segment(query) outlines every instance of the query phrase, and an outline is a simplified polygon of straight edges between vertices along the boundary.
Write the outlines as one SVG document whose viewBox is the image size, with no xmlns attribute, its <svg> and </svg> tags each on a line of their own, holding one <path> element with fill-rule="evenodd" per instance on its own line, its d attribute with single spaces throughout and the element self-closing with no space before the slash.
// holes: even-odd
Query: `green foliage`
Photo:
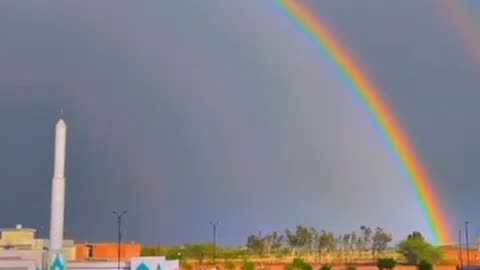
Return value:
<svg viewBox="0 0 480 270">
<path fill-rule="evenodd" d="M 321 255 L 325 254 L 323 253 L 328 253 L 334 250 L 336 246 L 335 236 L 333 232 L 328 232 L 324 230 L 322 230 L 318 236 L 317 241 L 317 248 Z"/>
<path fill-rule="evenodd" d="M 255 263 L 254 263 L 250 261 L 245 261 L 243 264 L 242 269 L 245 270 L 255 270 L 256 266 L 255 268 Z"/>
<path fill-rule="evenodd" d="M 423 260 L 417 265 L 417 269 L 420 270 L 433 270 L 433 264 L 425 260 Z"/>
<path fill-rule="evenodd" d="M 363 250 L 365 251 L 367 250 L 369 245 L 371 241 L 372 229 L 366 226 L 362 225 L 360 228 L 360 229 L 362 233 L 362 238 L 361 245 Z"/>
<path fill-rule="evenodd" d="M 230 261 L 257 257 L 275 259 L 279 259 L 285 257 L 301 257 L 310 258 L 313 256 L 320 256 L 320 262 L 325 262 L 325 255 L 328 259 L 337 258 L 349 262 L 353 262 L 359 257 L 363 260 L 371 258 L 370 254 L 365 251 L 371 250 L 373 254 L 379 254 L 383 252 L 391 240 L 390 234 L 386 233 L 381 228 L 377 228 L 375 231 L 365 226 L 361 226 L 359 230 L 340 235 L 336 235 L 332 232 L 321 230 L 319 231 L 312 227 L 297 225 L 294 230 L 286 229 L 284 234 L 273 232 L 262 237 L 259 235 L 250 235 L 247 239 L 245 246 L 228 246 L 216 245 L 216 258 Z M 213 255 L 213 242 L 199 242 L 197 243 L 187 243 L 182 245 L 160 246 L 144 246 L 141 253 L 142 256 L 164 256 L 170 259 L 178 259 L 182 262 L 187 260 L 191 263 L 197 264 L 201 264 L 207 261 L 211 262 Z M 292 264 L 291 267 L 298 269 L 309 268 L 306 263 L 302 268 Z M 386 254 L 382 256 L 396 256 Z M 237 264 L 239 269 L 242 264 Z"/>
<path fill-rule="evenodd" d="M 328 264 L 325 264 L 321 266 L 319 270 L 332 270 L 332 265 Z"/>
<path fill-rule="evenodd" d="M 371 239 L 372 240 L 372 244 L 371 251 L 372 249 L 372 254 L 382 254 L 385 249 L 387 248 L 388 244 L 388 243 L 392 241 L 392 237 L 391 234 L 386 233 L 382 228 L 378 227 L 377 227 Z"/>
<path fill-rule="evenodd" d="M 291 247 L 292 253 L 294 256 L 297 249 L 300 249 L 304 247 L 309 243 L 313 242 L 314 237 L 313 232 L 311 229 L 301 225 L 297 225 L 295 232 L 290 231 L 290 229 L 286 229 L 285 232 L 285 236 L 287 244 Z"/>
<path fill-rule="evenodd" d="M 430 263 L 436 263 L 442 260 L 443 255 L 441 249 L 434 246 L 427 242 L 419 232 L 413 232 L 404 240 L 399 243 L 398 247 L 399 251 L 406 259 L 409 264 L 414 264 L 416 265 L 423 261 Z"/>
<path fill-rule="evenodd" d="M 290 264 L 285 265 L 284 269 L 287 270 L 313 270 L 313 268 L 311 264 L 305 262 L 303 259 L 299 258 L 294 258 L 292 263 Z"/>
<path fill-rule="evenodd" d="M 379 258 L 377 262 L 377 267 L 381 270 L 387 269 L 389 270 L 394 269 L 397 263 L 393 258 Z"/>
<path fill-rule="evenodd" d="M 262 255 L 265 248 L 266 241 L 258 236 L 254 235 L 250 235 L 247 239 L 247 245 L 246 243 L 247 248 L 255 252 L 260 256 Z"/>
</svg>

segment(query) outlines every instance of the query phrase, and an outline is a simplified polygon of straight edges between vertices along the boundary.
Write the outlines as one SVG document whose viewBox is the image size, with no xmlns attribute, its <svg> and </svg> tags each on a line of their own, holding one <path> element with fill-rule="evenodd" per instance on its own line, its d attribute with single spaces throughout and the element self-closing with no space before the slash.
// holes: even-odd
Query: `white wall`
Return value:
<svg viewBox="0 0 480 270">
<path fill-rule="evenodd" d="M 68 270 L 117 270 L 118 265 L 116 261 L 102 261 L 94 262 L 96 261 L 92 261 L 88 262 L 68 262 L 66 266 Z M 120 262 L 120 269 L 123 270 L 130 270 L 130 262 Z"/>
<path fill-rule="evenodd" d="M 19 270 L 36 270 L 35 262 L 32 260 L 6 260 L 0 259 L 0 270 L 14 270 L 12 269 Z"/>
<path fill-rule="evenodd" d="M 44 258 L 45 256 L 45 252 L 41 250 L 17 250 L 11 249 L 13 250 L 0 250 L 0 268 L 5 260 L 18 261 L 31 261 L 36 265 L 40 267 L 43 265 Z"/>
</svg>

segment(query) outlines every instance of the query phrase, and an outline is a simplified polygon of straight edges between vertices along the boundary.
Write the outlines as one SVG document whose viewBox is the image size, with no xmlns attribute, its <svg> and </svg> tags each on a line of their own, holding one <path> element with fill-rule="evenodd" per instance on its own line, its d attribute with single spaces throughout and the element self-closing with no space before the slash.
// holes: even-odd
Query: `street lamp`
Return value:
<svg viewBox="0 0 480 270">
<path fill-rule="evenodd" d="M 218 224 L 219 226 L 220 222 L 216 221 L 217 222 L 210 222 L 211 227 L 212 225 L 213 235 L 213 263 L 215 270 L 216 268 L 216 229 Z"/>
<path fill-rule="evenodd" d="M 116 216 L 117 219 L 118 231 L 117 255 L 118 255 L 117 260 L 117 270 L 120 270 L 120 266 L 121 248 L 121 243 L 122 237 L 121 226 L 122 218 L 127 212 L 127 210 L 123 210 L 121 213 L 115 212 L 117 211 L 112 211 L 112 214 Z"/>
<path fill-rule="evenodd" d="M 467 265 L 468 268 L 470 266 L 469 249 L 469 245 L 468 230 L 468 226 L 469 222 L 467 221 L 465 221 L 465 229 L 466 245 L 467 263 L 466 261 Z"/>
<path fill-rule="evenodd" d="M 459 230 L 458 233 L 458 243 L 459 251 L 460 257 L 459 255 L 460 270 L 463 270 L 463 258 L 462 249 L 461 230 Z"/>
</svg>

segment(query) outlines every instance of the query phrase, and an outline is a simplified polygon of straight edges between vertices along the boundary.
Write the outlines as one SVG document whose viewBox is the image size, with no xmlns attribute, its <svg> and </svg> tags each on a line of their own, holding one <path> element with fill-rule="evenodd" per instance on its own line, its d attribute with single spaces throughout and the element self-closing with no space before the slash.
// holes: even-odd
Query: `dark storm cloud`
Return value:
<svg viewBox="0 0 480 270">
<path fill-rule="evenodd" d="M 221 219 L 223 224 L 220 235 L 223 242 L 239 243 L 252 231 L 278 229 L 301 223 L 343 231 L 353 229 L 363 223 L 384 226 L 398 237 L 413 229 L 429 230 L 411 187 L 363 108 L 350 95 L 345 84 L 312 43 L 271 5 L 253 1 L 158 1 L 154 2 L 108 1 L 37 4 L 33 1 L 1 1 L 0 6 L 0 120 L 4 123 L 0 161 L 0 181 L 2 192 L 0 226 L 11 226 L 17 223 L 48 229 L 50 181 L 52 174 L 53 128 L 60 106 L 64 106 L 69 127 L 68 148 L 66 234 L 77 239 L 113 239 L 114 219 L 109 215 L 112 209 L 129 208 L 126 238 L 152 242 L 174 242 L 209 239 L 209 219 Z M 473 195 L 475 188 L 478 125 L 475 120 L 478 99 L 476 65 L 464 50 L 453 30 L 434 4 L 411 1 L 384 2 L 365 1 L 312 1 L 311 6 L 324 17 L 368 69 L 406 125 L 421 156 L 430 168 L 452 218 L 470 218 L 474 210 Z M 396 216 L 405 223 L 386 218 L 390 209 L 397 209 Z M 375 210 L 380 200 L 387 210 Z M 382 191 L 372 196 L 371 189 Z"/>
</svg>

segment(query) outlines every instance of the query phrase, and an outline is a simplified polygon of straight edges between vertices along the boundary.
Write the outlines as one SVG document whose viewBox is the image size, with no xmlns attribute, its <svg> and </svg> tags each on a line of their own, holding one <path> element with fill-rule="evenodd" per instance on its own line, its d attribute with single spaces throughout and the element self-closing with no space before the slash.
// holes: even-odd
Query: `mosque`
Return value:
<svg viewBox="0 0 480 270">
<path fill-rule="evenodd" d="M 32 228 L 25 228 L 21 225 L 1 230 L 0 239 L 0 270 L 48 270 L 111 270 L 179 270 L 179 260 L 168 260 L 164 257 L 144 257 L 140 256 L 141 245 L 137 243 L 123 243 L 119 246 L 115 243 L 92 244 L 88 243 L 80 244 L 75 244 L 73 240 L 63 239 L 64 228 L 65 188 L 65 172 L 67 127 L 65 122 L 61 117 L 56 124 L 55 137 L 54 174 L 52 182 L 50 226 L 50 234 L 49 239 L 36 238 L 36 230 Z M 118 260 L 117 251 L 120 247 L 120 260 Z"/>
</svg>

